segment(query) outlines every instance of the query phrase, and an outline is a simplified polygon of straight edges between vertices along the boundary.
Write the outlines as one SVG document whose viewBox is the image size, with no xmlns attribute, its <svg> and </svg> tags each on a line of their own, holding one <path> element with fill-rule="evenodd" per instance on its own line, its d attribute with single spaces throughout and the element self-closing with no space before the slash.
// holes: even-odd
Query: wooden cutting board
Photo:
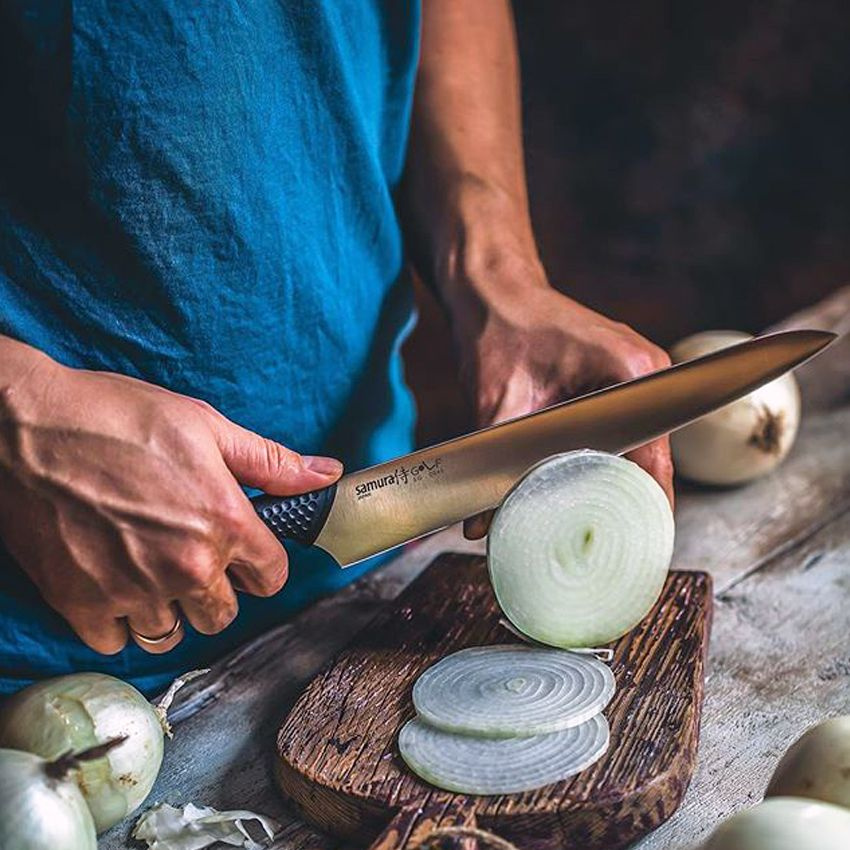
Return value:
<svg viewBox="0 0 850 850">
<path fill-rule="evenodd" d="M 689 783 L 696 758 L 712 600 L 710 576 L 697 572 L 671 572 L 659 602 L 641 624 L 613 645 L 617 694 L 605 712 L 611 728 L 611 745 L 602 760 L 576 776 L 533 792 L 503 796 L 471 797 L 440 791 L 417 779 L 400 760 L 396 745 L 397 730 L 414 714 L 410 695 L 414 679 L 436 660 L 462 647 L 516 641 L 499 623 L 500 615 L 487 576 L 483 557 L 447 553 L 437 558 L 410 587 L 306 688 L 279 729 L 275 773 L 282 791 L 304 818 L 328 833 L 385 850 L 416 847 L 436 828 L 461 824 L 491 831 L 525 849 L 612 850 L 625 847 L 657 827 L 676 810 Z"/>
</svg>

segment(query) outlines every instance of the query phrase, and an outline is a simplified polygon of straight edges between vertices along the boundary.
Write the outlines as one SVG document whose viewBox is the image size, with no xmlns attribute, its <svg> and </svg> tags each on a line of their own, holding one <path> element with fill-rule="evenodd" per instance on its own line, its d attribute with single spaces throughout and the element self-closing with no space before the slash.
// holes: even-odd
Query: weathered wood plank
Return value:
<svg viewBox="0 0 850 850">
<path fill-rule="evenodd" d="M 813 535 L 807 542 L 717 597 L 702 727 L 702 743 L 695 777 L 678 814 L 637 846 L 642 850 L 694 850 L 719 821 L 735 811 L 760 800 L 776 762 L 789 744 L 805 729 L 828 716 L 850 712 L 850 511 Z"/>
</svg>

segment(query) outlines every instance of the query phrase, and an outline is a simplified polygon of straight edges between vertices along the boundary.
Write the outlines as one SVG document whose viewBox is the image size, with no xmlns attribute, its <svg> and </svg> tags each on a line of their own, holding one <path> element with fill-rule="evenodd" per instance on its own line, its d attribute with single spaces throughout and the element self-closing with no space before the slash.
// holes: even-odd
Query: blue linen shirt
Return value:
<svg viewBox="0 0 850 850">
<path fill-rule="evenodd" d="M 402 273 L 403 251 L 392 195 L 402 173 L 418 52 L 419 7 L 409 0 L 213 0 L 201 4 L 168 0 L 12 0 L 0 10 L 0 333 L 32 344 L 66 365 L 128 374 L 207 401 L 239 424 L 301 451 L 337 455 L 352 470 L 410 450 L 414 409 L 403 379 L 399 347 L 412 322 L 412 292 Z M 202 665 L 374 566 L 374 561 L 344 572 L 319 550 L 292 549 L 289 583 L 271 600 L 240 595 L 240 615 L 221 635 L 206 637 L 190 631 L 176 651 L 150 656 L 131 644 L 115 657 L 98 655 L 80 642 L 7 554 L 0 549 L 0 694 L 40 678 L 81 669 L 120 675 L 150 694 L 183 669 Z"/>
</svg>

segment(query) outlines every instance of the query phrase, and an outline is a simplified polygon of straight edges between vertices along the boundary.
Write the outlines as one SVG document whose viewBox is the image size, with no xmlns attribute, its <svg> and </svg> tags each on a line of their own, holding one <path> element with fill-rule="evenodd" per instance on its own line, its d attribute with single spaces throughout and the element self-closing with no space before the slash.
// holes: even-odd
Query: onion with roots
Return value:
<svg viewBox="0 0 850 850">
<path fill-rule="evenodd" d="M 639 466 L 621 457 L 597 451 L 580 450 L 553 457 L 532 468 L 507 495 L 494 518 L 488 537 L 488 566 L 493 589 L 504 614 L 521 633 L 541 643 L 564 648 L 598 646 L 622 636 L 644 618 L 660 595 L 671 561 L 674 538 L 674 522 L 671 507 L 659 484 Z"/>
<path fill-rule="evenodd" d="M 66 753 L 54 760 L 49 761 L 31 753 L 10 749 L 0 749 L 0 849 L 5 850 L 97 850 L 95 827 L 89 808 L 74 777 L 82 767 L 102 763 L 109 752 L 122 743 L 122 739 L 117 739 L 76 754 Z"/>
<path fill-rule="evenodd" d="M 770 472 L 786 457 L 796 437 L 800 418 L 800 395 L 794 375 L 788 373 L 734 402 L 673 433 L 671 443 L 675 467 L 678 474 L 695 482 L 714 485 L 732 485 L 744 483 Z M 752 338 L 749 334 L 733 331 L 707 331 L 685 338 L 671 349 L 671 360 L 678 363 L 711 353 Z"/>
<path fill-rule="evenodd" d="M 30 752 L 47 759 L 55 759 L 67 752 L 85 750 L 104 740 L 120 737 L 126 739 L 124 744 L 109 752 L 105 758 L 82 763 L 77 773 L 80 789 L 88 804 L 98 833 L 102 832 L 132 813 L 147 797 L 159 772 L 163 756 L 164 736 L 171 733 L 165 715 L 178 689 L 192 678 L 207 671 L 189 673 L 175 681 L 158 705 L 153 705 L 133 686 L 114 677 L 98 673 L 78 673 L 42 681 L 20 691 L 3 704 L 0 714 L 0 746 Z"/>
</svg>

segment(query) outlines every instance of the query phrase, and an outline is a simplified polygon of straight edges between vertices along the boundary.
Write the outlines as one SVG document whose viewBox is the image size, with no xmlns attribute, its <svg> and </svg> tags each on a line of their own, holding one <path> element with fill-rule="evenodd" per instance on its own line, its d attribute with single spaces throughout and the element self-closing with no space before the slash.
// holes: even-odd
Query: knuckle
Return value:
<svg viewBox="0 0 850 850">
<path fill-rule="evenodd" d="M 204 622 L 199 625 L 198 630 L 205 634 L 216 634 L 227 628 L 237 616 L 238 610 L 238 605 L 234 602 L 233 604 L 221 605 L 208 611 Z"/>
<path fill-rule="evenodd" d="M 214 581 L 218 572 L 217 560 L 210 547 L 195 545 L 184 550 L 176 565 L 177 578 L 182 586 L 205 587 Z"/>
<path fill-rule="evenodd" d="M 142 607 L 137 603 L 136 608 L 127 615 L 129 626 L 137 632 L 147 636 L 154 636 L 163 634 L 172 629 L 177 615 L 172 606 L 168 604 L 167 600 L 156 598 L 149 598 Z"/>
<path fill-rule="evenodd" d="M 108 640 L 101 638 L 82 638 L 83 642 L 91 649 L 92 649 L 100 655 L 117 655 L 127 644 L 127 638 Z"/>
<path fill-rule="evenodd" d="M 247 500 L 240 490 L 223 495 L 216 508 L 216 523 L 217 527 L 224 530 L 232 537 L 238 537 L 243 534 L 250 520 L 254 519 L 254 512 L 248 509 Z"/>
<path fill-rule="evenodd" d="M 265 468 L 270 476 L 280 478 L 297 471 L 301 463 L 300 455 L 271 440 L 263 439 L 258 443 L 258 450 L 261 456 L 257 459 Z"/>
<path fill-rule="evenodd" d="M 651 355 L 646 351 L 637 349 L 628 356 L 627 368 L 633 375 L 642 375 L 652 371 L 654 367 Z"/>
<path fill-rule="evenodd" d="M 275 564 L 273 569 L 263 574 L 263 579 L 260 585 L 260 595 L 266 597 L 272 596 L 279 592 L 284 586 L 288 578 L 288 564 L 284 558 L 279 563 Z"/>
<path fill-rule="evenodd" d="M 629 377 L 635 377 L 664 368 L 670 365 L 670 358 L 664 350 L 649 343 L 643 342 L 631 345 L 626 351 L 623 361 L 624 369 Z"/>
<path fill-rule="evenodd" d="M 210 420 L 220 416 L 219 412 L 210 404 L 204 400 L 191 396 L 177 394 L 177 400 L 181 403 L 175 407 L 174 414 L 177 422 L 181 422 L 185 425 L 185 419 L 188 414 L 194 414 L 193 418 L 196 422 L 210 425 Z"/>
<path fill-rule="evenodd" d="M 218 415 L 218 412 L 211 404 L 204 400 L 193 396 L 183 396 L 189 401 L 206 414 L 211 415 Z"/>
<path fill-rule="evenodd" d="M 653 363 L 653 368 L 657 369 L 666 368 L 670 366 L 672 362 L 669 353 L 658 346 L 652 345 L 650 350 Z"/>
<path fill-rule="evenodd" d="M 114 655 L 118 653 L 127 645 L 128 635 L 126 628 L 122 629 L 113 628 L 99 629 L 91 625 L 87 622 L 82 625 L 72 621 L 71 626 L 83 643 L 96 652 L 103 655 Z M 112 620 L 111 616 L 102 618 Z"/>
<path fill-rule="evenodd" d="M 122 651 L 127 644 L 128 638 L 125 636 L 109 639 L 99 639 L 98 641 L 89 644 L 94 650 L 104 655 L 114 655 Z"/>
</svg>

